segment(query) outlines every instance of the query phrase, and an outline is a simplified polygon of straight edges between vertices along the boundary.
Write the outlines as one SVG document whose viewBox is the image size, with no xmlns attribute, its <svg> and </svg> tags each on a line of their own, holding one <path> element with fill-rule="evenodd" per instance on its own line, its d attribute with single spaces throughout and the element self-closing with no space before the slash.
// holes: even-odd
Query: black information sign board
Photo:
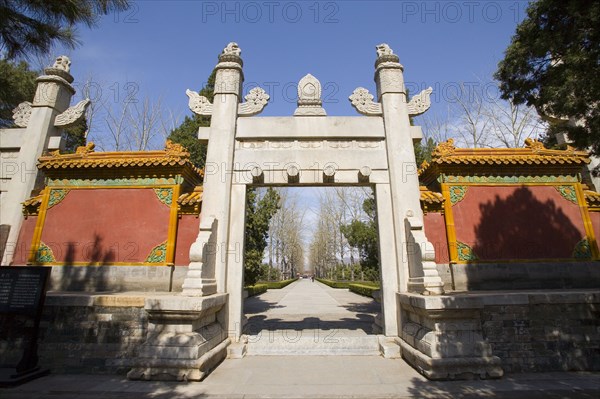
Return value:
<svg viewBox="0 0 600 399">
<path fill-rule="evenodd" d="M 25 315 L 35 317 L 43 305 L 43 301 L 45 294 L 45 289 L 49 274 L 51 269 L 46 267 L 37 267 L 17 266 L 15 267 L 0 267 L 0 313 Z"/>
<path fill-rule="evenodd" d="M 48 282 L 51 268 L 47 267 L 17 266 L 0 266 L 0 319 L 5 321 L 17 317 L 25 317 L 33 320 L 33 329 L 28 329 L 29 333 L 25 340 L 23 356 L 20 362 L 12 369 L 0 369 L 0 386 L 13 385 L 47 374 L 48 370 L 41 370 L 37 365 L 38 360 L 37 351 L 37 343 L 39 327 Z"/>
</svg>

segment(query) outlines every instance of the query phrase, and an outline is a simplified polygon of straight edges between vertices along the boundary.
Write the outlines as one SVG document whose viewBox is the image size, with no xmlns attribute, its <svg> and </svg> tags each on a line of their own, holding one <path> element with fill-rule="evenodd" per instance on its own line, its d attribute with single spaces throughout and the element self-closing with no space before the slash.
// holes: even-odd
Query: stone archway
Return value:
<svg viewBox="0 0 600 399">
<path fill-rule="evenodd" d="M 347 186 L 370 185 L 374 187 L 378 216 L 382 294 L 383 333 L 386 337 L 398 337 L 402 327 L 396 294 L 406 292 L 443 294 L 443 285 L 436 268 L 433 248 L 424 235 L 418 176 L 412 140 L 421 140 L 421 128 L 411 126 L 409 118 L 424 113 L 429 107 L 430 88 L 407 100 L 402 67 L 396 54 L 386 44 L 378 45 L 375 72 L 378 102 L 365 88 L 357 88 L 349 98 L 355 109 L 364 116 L 328 117 L 321 103 L 321 85 L 315 77 L 307 74 L 298 84 L 298 107 L 291 117 L 255 117 L 267 104 L 269 97 L 262 88 L 252 88 L 240 104 L 243 77 L 241 51 L 237 44 L 231 42 L 218 58 L 213 104 L 197 93 L 187 90 L 190 109 L 198 115 L 211 115 L 211 127 L 200 129 L 198 137 L 208 143 L 199 234 L 190 251 L 190 264 L 181 295 L 173 299 L 156 299 L 146 303 L 152 329 L 160 332 L 144 343 L 146 356 L 138 359 L 139 366 L 130 372 L 130 378 L 149 378 L 153 375 L 177 373 L 177 378 L 198 379 L 209 368 L 223 358 L 228 344 L 239 340 L 243 326 L 242 292 L 246 189 L 248 185 L 342 185 Z M 177 360 L 156 361 L 157 357 L 168 357 L 168 343 L 172 334 L 185 333 L 185 343 Z M 215 339 L 204 327 L 213 326 L 223 339 Z"/>
<path fill-rule="evenodd" d="M 394 52 L 385 44 L 377 46 L 376 77 L 378 103 L 365 88 L 357 88 L 350 97 L 353 106 L 364 116 L 346 117 L 327 117 L 321 102 L 321 84 L 310 74 L 301 79 L 298 86 L 298 107 L 291 117 L 251 117 L 261 112 L 269 97 L 260 87 L 250 90 L 243 103 L 239 104 L 240 88 L 243 80 L 241 51 L 234 42 L 224 49 L 217 66 L 214 103 L 188 90 L 191 110 L 200 115 L 212 115 L 211 128 L 201 128 L 199 138 L 209 139 L 200 232 L 198 239 L 191 249 L 190 273 L 183 286 L 184 294 L 209 295 L 216 292 L 228 293 L 228 330 L 233 339 L 239 337 L 242 320 L 242 298 L 244 219 L 246 185 L 256 184 L 277 185 L 373 185 L 376 195 L 379 226 L 384 330 L 385 336 L 398 336 L 398 319 L 396 292 L 417 291 L 442 292 L 442 285 L 434 264 L 426 262 L 427 273 L 423 271 L 422 251 L 433 252 L 422 233 L 422 214 L 419 201 L 419 186 L 412 141 L 421 138 L 420 128 L 410 126 L 409 117 L 421 114 L 429 108 L 429 88 L 407 103 L 403 77 L 403 68 Z M 203 248 L 210 242 L 216 250 L 213 256 L 203 258 Z M 406 243 L 412 240 L 420 250 L 407 250 Z"/>
</svg>

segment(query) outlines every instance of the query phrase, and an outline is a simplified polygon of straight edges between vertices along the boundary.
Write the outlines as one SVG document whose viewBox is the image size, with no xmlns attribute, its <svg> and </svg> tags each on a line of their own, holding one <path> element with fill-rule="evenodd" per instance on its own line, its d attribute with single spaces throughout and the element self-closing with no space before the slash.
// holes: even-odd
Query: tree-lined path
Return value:
<svg viewBox="0 0 600 399">
<path fill-rule="evenodd" d="M 295 354 L 377 354 L 377 339 L 373 332 L 373 325 L 376 314 L 380 312 L 380 305 L 372 299 L 355 294 L 345 289 L 334 289 L 316 281 L 312 282 L 307 279 L 301 279 L 280 290 L 270 290 L 263 294 L 246 299 L 244 308 L 248 322 L 244 329 L 249 341 L 249 354 L 280 354 L 284 353 Z"/>
</svg>

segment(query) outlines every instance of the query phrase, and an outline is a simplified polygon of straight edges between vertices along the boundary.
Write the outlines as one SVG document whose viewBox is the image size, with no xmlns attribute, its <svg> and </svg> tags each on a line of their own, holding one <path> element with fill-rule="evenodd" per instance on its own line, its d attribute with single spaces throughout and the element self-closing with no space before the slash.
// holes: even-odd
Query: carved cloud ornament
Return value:
<svg viewBox="0 0 600 399">
<path fill-rule="evenodd" d="M 27 127 L 31 115 L 32 109 L 32 103 L 27 101 L 21 103 L 13 109 L 13 118 L 15 125 L 22 128 Z"/>
<path fill-rule="evenodd" d="M 377 116 L 383 113 L 381 104 L 373 101 L 374 96 L 365 88 L 360 87 L 355 90 L 349 98 L 353 107 L 361 114 L 371 116 Z"/>
<path fill-rule="evenodd" d="M 255 87 L 249 91 L 247 95 L 244 97 L 246 101 L 243 103 L 238 105 L 238 116 L 253 116 L 259 114 L 264 108 L 267 104 L 270 97 L 265 91 L 265 90 L 259 87 Z"/>
<path fill-rule="evenodd" d="M 189 98 L 188 106 L 192 112 L 198 115 L 210 116 L 212 113 L 213 106 L 207 98 L 203 96 L 196 92 L 192 91 L 188 89 L 186 93 Z"/>
<path fill-rule="evenodd" d="M 429 88 L 422 91 L 418 94 L 413 97 L 408 104 L 408 110 L 410 116 L 417 116 L 422 114 L 426 112 L 430 107 L 431 103 L 430 99 L 430 95 L 433 90 L 430 86 Z"/>
<path fill-rule="evenodd" d="M 55 118 L 54 126 L 59 127 L 69 127 L 75 124 L 84 117 L 85 112 L 90 103 L 90 99 L 84 99 L 75 105 L 69 108 Z"/>
</svg>

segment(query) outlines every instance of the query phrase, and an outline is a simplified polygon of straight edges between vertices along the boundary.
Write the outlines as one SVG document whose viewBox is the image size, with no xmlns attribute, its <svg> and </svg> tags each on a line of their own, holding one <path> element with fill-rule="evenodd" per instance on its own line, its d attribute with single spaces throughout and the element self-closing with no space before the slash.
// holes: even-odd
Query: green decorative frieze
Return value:
<svg viewBox="0 0 600 399">
<path fill-rule="evenodd" d="M 457 247 L 458 256 L 458 260 L 468 262 L 472 261 L 479 260 L 478 256 L 474 253 L 472 248 L 468 245 L 464 243 L 457 241 L 456 245 Z"/>
<path fill-rule="evenodd" d="M 155 188 L 154 190 L 160 202 L 170 207 L 172 205 L 173 193 L 173 189 L 171 188 Z"/>
<path fill-rule="evenodd" d="M 50 190 L 48 206 L 47 208 L 49 209 L 55 205 L 56 205 L 62 201 L 66 196 L 70 190 L 66 189 L 53 189 L 51 190 Z"/>
<path fill-rule="evenodd" d="M 152 249 L 150 253 L 147 257 L 145 261 L 147 263 L 165 263 L 166 261 L 166 253 L 167 241 L 164 242 L 156 246 Z"/>
<path fill-rule="evenodd" d="M 555 186 L 556 190 L 560 193 L 562 197 L 571 202 L 576 204 L 578 203 L 577 198 L 575 187 L 568 185 L 562 185 L 560 186 Z"/>
<path fill-rule="evenodd" d="M 589 242 L 586 237 L 582 239 L 576 244 L 572 254 L 572 257 L 576 259 L 591 259 L 592 257 L 591 247 Z"/>
<path fill-rule="evenodd" d="M 483 183 L 487 184 L 491 183 L 504 184 L 533 183 L 576 183 L 579 181 L 577 176 L 565 175 L 539 176 L 452 176 L 444 175 L 439 178 L 440 183 Z"/>
<path fill-rule="evenodd" d="M 71 186 L 78 187 L 101 186 L 143 186 L 166 185 L 170 185 L 181 184 L 183 181 L 183 177 L 177 176 L 178 177 L 162 178 L 128 178 L 106 179 L 47 179 L 47 186 Z"/>
<path fill-rule="evenodd" d="M 36 261 L 39 263 L 47 263 L 56 262 L 52 249 L 42 242 L 40 242 L 40 244 L 36 254 Z"/>
<path fill-rule="evenodd" d="M 464 199 L 465 196 L 467 192 L 468 187 L 466 186 L 451 186 L 449 189 L 451 204 L 454 205 Z"/>
</svg>

